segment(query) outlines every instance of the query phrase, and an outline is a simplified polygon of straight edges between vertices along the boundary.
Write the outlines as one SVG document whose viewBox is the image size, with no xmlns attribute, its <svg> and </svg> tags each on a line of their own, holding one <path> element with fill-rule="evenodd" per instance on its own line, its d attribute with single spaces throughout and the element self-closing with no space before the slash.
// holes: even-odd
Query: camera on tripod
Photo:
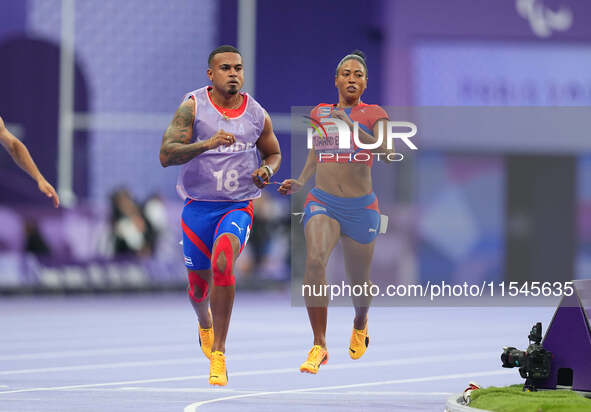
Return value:
<svg viewBox="0 0 591 412">
<path fill-rule="evenodd" d="M 536 391 L 536 382 L 546 379 L 550 376 L 551 369 L 552 353 L 548 351 L 541 345 L 542 335 L 542 325 L 539 321 L 533 327 L 528 337 L 529 341 L 529 345 L 526 351 L 522 351 L 512 347 L 504 347 L 501 357 L 503 367 L 508 368 L 519 367 L 519 372 L 522 378 L 526 379 L 524 390 Z"/>
</svg>

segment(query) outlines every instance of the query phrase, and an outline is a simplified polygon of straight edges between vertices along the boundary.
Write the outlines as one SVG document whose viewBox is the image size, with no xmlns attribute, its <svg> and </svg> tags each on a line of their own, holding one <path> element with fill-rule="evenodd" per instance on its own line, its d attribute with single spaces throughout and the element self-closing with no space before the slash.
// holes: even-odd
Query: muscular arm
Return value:
<svg viewBox="0 0 591 412">
<path fill-rule="evenodd" d="M 192 135 L 192 129 L 194 118 L 195 102 L 192 98 L 181 104 L 177 110 L 173 119 L 166 130 L 163 136 L 160 152 L 160 162 L 163 167 L 174 165 L 178 165 L 186 163 L 198 155 L 210 149 L 209 141 L 190 143 Z"/>
<path fill-rule="evenodd" d="M 279 143 L 274 133 L 271 120 L 267 112 L 265 110 L 265 120 L 263 129 L 259 138 L 256 143 L 257 147 L 261 154 L 262 160 L 262 165 L 251 174 L 251 178 L 256 186 L 262 189 L 265 185 L 269 183 L 271 176 L 276 173 L 280 166 L 281 162 L 281 155 Z M 272 172 L 270 175 L 265 165 L 270 167 Z"/>
<path fill-rule="evenodd" d="M 281 165 L 281 155 L 280 146 L 274 133 L 270 116 L 265 111 L 265 121 L 263 130 L 257 142 L 257 147 L 261 153 L 262 160 L 262 164 L 270 166 L 275 174 Z"/>
<path fill-rule="evenodd" d="M 59 202 L 59 198 L 53 187 L 46 180 L 37 167 L 25 145 L 12 134 L 5 126 L 4 122 L 0 116 L 0 143 L 8 152 L 17 165 L 31 176 L 37 183 L 39 190 L 49 197 L 53 199 L 54 206 L 58 208 Z"/>
</svg>

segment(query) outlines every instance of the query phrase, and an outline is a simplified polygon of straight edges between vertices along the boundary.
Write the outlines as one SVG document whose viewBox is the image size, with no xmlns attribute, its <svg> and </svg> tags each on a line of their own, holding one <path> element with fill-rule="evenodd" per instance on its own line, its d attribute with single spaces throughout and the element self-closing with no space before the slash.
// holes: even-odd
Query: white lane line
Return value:
<svg viewBox="0 0 591 412">
<path fill-rule="evenodd" d="M 454 393 L 448 392 L 417 392 L 395 391 L 353 391 L 331 392 L 325 392 L 315 391 L 314 393 L 317 395 L 342 396 L 384 396 L 410 396 L 414 397 L 419 396 L 450 396 Z"/>
<path fill-rule="evenodd" d="M 195 412 L 201 406 L 208 404 L 229 400 L 253 397 L 309 392 L 323 391 L 328 390 L 353 388 L 408 383 L 426 382 L 440 380 L 446 380 L 477 377 L 512 374 L 512 371 L 506 370 L 495 370 L 493 371 L 472 372 L 468 373 L 444 375 L 416 378 L 402 379 L 355 384 L 346 385 L 330 386 L 289 390 L 262 392 L 251 394 L 236 395 L 196 402 L 185 407 L 183 412 Z"/>
<path fill-rule="evenodd" d="M 180 351 L 191 351 L 198 350 L 197 338 L 194 343 L 190 344 L 175 344 L 165 345 L 137 346 L 106 348 L 56 351 L 46 352 L 36 352 L 30 353 L 0 356 L 0 361 L 44 359 L 71 358 L 76 357 L 89 357 L 109 355 L 140 354 L 171 351 L 175 352 Z M 245 340 L 241 341 L 232 342 L 233 345 L 242 347 L 249 346 L 249 344 L 260 346 L 260 340 Z M 279 340 L 272 342 L 276 345 L 289 344 L 294 344 L 294 339 Z"/>
<path fill-rule="evenodd" d="M 190 387 L 184 388 L 169 388 L 147 387 L 123 387 L 116 389 L 120 391 L 139 392 L 161 392 L 184 393 L 217 393 L 221 392 L 238 393 L 253 393 L 258 392 L 253 390 L 242 390 L 223 388 L 194 388 Z M 109 389 L 110 392 L 114 389 Z"/>
<path fill-rule="evenodd" d="M 104 363 L 46 368 L 38 368 L 0 371 L 0 375 L 34 374 L 55 372 L 76 371 L 103 369 L 109 369 L 146 366 L 147 367 L 171 365 L 198 364 L 207 364 L 209 361 L 199 354 L 199 357 L 183 358 L 166 359 L 146 361 L 132 361 L 124 362 Z M 283 358 L 289 356 L 300 355 L 302 351 L 293 351 L 269 352 L 256 354 L 237 354 L 232 356 L 231 359 L 236 360 Z"/>
<path fill-rule="evenodd" d="M 148 383 L 173 382 L 192 380 L 203 378 L 208 378 L 208 375 L 196 375 L 190 376 L 164 378 L 147 379 L 141 380 L 136 380 L 113 382 L 75 385 L 52 387 L 43 387 L 20 389 L 16 390 L 0 391 L 0 395 L 15 393 L 38 392 L 47 391 L 71 390 L 76 389 L 91 388 L 112 386 L 129 385 Z"/>
<path fill-rule="evenodd" d="M 0 376 L 30 374 L 65 372 L 106 369 L 138 367 L 149 367 L 173 365 L 204 364 L 208 362 L 204 357 L 192 357 L 190 358 L 180 358 L 156 360 L 144 361 L 134 361 L 92 364 L 43 368 L 34 368 L 0 371 Z M 232 355 L 228 358 L 235 361 L 257 359 L 265 359 L 284 358 L 301 355 L 301 350 L 294 350 L 290 351 L 268 352 L 253 354 L 248 353 Z M 450 356 L 437 356 L 429 358 L 435 361 L 440 361 L 448 358 Z M 402 360 L 389 360 L 384 362 L 396 362 L 396 364 L 404 364 Z M 407 361 L 414 362 L 417 358 L 407 358 Z M 322 369 L 330 369 L 334 365 L 330 365 Z M 391 351 L 391 349 L 385 347 L 381 349 Z M 490 352 L 482 352 L 481 354 L 490 354 Z"/>
<path fill-rule="evenodd" d="M 172 352 L 195 351 L 198 347 L 196 342 L 193 344 L 177 344 L 161 345 L 139 346 L 121 347 L 90 349 L 53 351 L 49 352 L 36 352 L 30 353 L 0 356 L 0 361 L 51 359 L 82 357 L 90 357 L 110 355 L 141 354 L 170 351 Z M 405 342 L 388 345 L 374 346 L 372 350 L 388 350 L 392 351 L 408 349 L 418 350 L 422 348 L 432 348 L 432 342 Z M 465 344 L 465 340 L 455 340 L 446 340 L 438 342 L 438 347 L 455 347 L 459 345 Z M 252 344 L 260 345 L 260 340 L 244 340 L 242 341 L 233 341 L 231 346 L 243 348 Z M 298 342 L 293 339 L 287 339 L 283 340 L 274 340 L 272 345 L 279 346 L 285 344 L 295 344 Z M 478 345 L 483 346 L 490 344 L 490 340 L 480 340 L 476 342 L 473 340 L 470 346 Z"/>
<path fill-rule="evenodd" d="M 427 356 L 379 361 L 359 363 L 349 363 L 326 365 L 322 367 L 323 371 L 330 370 L 338 370 L 399 365 L 418 364 L 440 362 L 462 360 L 485 359 L 492 357 L 489 351 L 478 353 L 466 354 L 462 356 L 455 355 L 441 356 Z M 44 391 L 51 391 L 98 387 L 132 385 L 145 383 L 168 382 L 174 382 L 207 378 L 209 377 L 207 374 L 199 375 L 165 378 L 159 378 L 139 380 L 73 385 L 53 387 L 45 387 L 18 389 L 5 391 L 0 391 L 0 395 L 12 393 L 18 393 Z M 230 373 L 229 377 L 266 375 L 290 373 L 298 373 L 297 366 L 288 368 L 268 369 Z"/>
<path fill-rule="evenodd" d="M 111 388 L 92 388 L 72 389 L 71 392 L 112 392 L 145 392 L 156 393 L 160 392 L 165 393 L 207 393 L 216 395 L 223 392 L 240 394 L 243 393 L 253 393 L 260 392 L 257 390 L 244 390 L 216 387 L 203 388 L 187 387 L 163 387 L 141 386 L 134 387 L 134 386 L 129 387 L 123 386 L 125 387 Z"/>
<path fill-rule="evenodd" d="M 107 388 L 83 389 L 86 391 L 106 391 L 110 392 L 117 391 L 129 392 L 174 393 L 199 393 L 218 394 L 221 392 L 225 392 L 241 394 L 259 393 L 259 391 L 253 390 L 243 390 L 223 388 L 205 388 L 183 387 L 168 388 L 166 387 L 152 387 L 141 386 L 137 387 L 126 387 L 105 389 Z M 329 392 L 318 392 L 314 393 L 320 395 L 335 396 L 333 395 L 344 396 L 419 396 L 449 396 L 453 394 L 452 392 L 421 392 L 399 391 L 351 391 Z"/>
<path fill-rule="evenodd" d="M 61 367 L 43 368 L 37 368 L 0 371 L 0 376 L 12 375 L 31 374 L 80 371 L 89 370 L 125 368 L 148 366 L 149 367 L 170 365 L 187 364 L 205 363 L 206 359 L 184 358 L 179 359 L 172 359 L 148 361 L 141 361 L 119 362 L 115 363 L 93 364 Z"/>
<path fill-rule="evenodd" d="M 88 370 L 149 366 L 158 366 L 184 364 L 186 363 L 191 364 L 207 362 L 199 353 L 197 357 L 142 361 L 114 362 L 79 365 L 50 367 L 46 368 L 30 368 L 0 371 L 0 376 L 5 375 L 9 375 L 33 373 L 45 373 Z M 270 359 L 285 356 L 297 356 L 301 354 L 301 350 L 291 350 L 289 351 L 280 351 L 260 353 L 256 355 L 249 353 L 240 353 L 228 356 L 231 360 Z M 431 348 L 431 342 L 423 342 L 425 343 L 403 344 L 374 347 L 373 352 L 395 352 L 410 349 L 414 351 L 421 350 L 422 347 Z M 159 349 L 161 346 L 147 347 L 143 352 L 150 352 L 155 348 Z M 455 341 L 451 345 L 456 348 L 460 341 Z M 195 350 L 195 345 L 188 345 L 193 353 Z M 438 346 L 443 349 L 447 344 Z M 484 348 L 487 342 L 479 346 Z M 129 351 L 135 354 L 138 352 Z M 470 346 L 474 346 L 473 342 Z M 181 347 L 184 345 L 176 345 Z"/>
<path fill-rule="evenodd" d="M 116 348 L 98 349 L 78 350 L 43 352 L 21 354 L 0 356 L 0 361 L 44 359 L 69 358 L 76 357 L 84 357 L 120 354 L 135 354 L 150 353 L 162 351 L 177 351 L 190 350 L 195 348 L 195 345 L 183 344 L 177 345 L 162 345 L 154 346 L 132 347 Z"/>
</svg>

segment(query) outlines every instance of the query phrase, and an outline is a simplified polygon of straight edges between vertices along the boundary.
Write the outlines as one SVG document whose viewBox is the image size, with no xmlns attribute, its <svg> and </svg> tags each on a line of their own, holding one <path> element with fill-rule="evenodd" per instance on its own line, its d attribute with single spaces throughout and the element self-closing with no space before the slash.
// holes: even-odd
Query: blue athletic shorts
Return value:
<svg viewBox="0 0 591 412">
<path fill-rule="evenodd" d="M 317 188 L 313 188 L 309 193 L 305 201 L 304 220 L 304 226 L 308 222 L 311 217 L 320 214 L 326 215 L 338 221 L 340 225 L 341 234 L 345 235 L 362 244 L 367 244 L 373 241 L 378 234 L 380 226 L 380 214 L 376 195 L 372 193 L 365 196 L 352 198 L 345 198 L 332 195 Z"/>
<path fill-rule="evenodd" d="M 187 199 L 181 215 L 181 224 L 183 235 L 183 249 L 185 265 L 189 270 L 202 270 L 211 268 L 211 257 L 213 245 L 217 237 L 224 233 L 234 234 L 240 241 L 242 251 L 249 237 L 252 224 L 253 212 L 252 201 L 230 202 L 223 202 L 199 201 L 191 199 Z"/>
</svg>

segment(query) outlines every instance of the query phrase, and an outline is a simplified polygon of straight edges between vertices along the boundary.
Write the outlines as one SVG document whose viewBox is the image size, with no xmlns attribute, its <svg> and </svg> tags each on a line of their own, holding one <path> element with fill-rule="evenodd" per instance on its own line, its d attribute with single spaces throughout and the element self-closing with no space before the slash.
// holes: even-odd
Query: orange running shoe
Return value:
<svg viewBox="0 0 591 412">
<path fill-rule="evenodd" d="M 308 352 L 308 356 L 306 361 L 300 366 L 300 372 L 304 372 L 314 374 L 318 373 L 319 366 L 327 363 L 329 357 L 328 355 L 328 351 L 319 345 L 314 345 L 312 349 Z"/>
<path fill-rule="evenodd" d="M 214 340 L 214 336 L 213 327 L 207 328 L 201 328 L 198 324 L 198 333 L 199 343 L 202 351 L 207 358 L 211 360 L 211 349 L 213 345 Z"/>
<path fill-rule="evenodd" d="M 209 383 L 212 385 L 223 386 L 227 385 L 228 379 L 225 361 L 225 354 L 219 351 L 215 351 L 211 353 L 210 363 L 209 378 Z"/>
<path fill-rule="evenodd" d="M 198 321 L 198 333 L 199 343 L 203 353 L 209 359 L 211 359 L 211 349 L 213 345 L 214 341 L 214 336 L 213 325 L 209 328 L 203 328 L 202 329 Z M 209 318 L 212 319 L 211 309 L 208 307 Z"/>
<path fill-rule="evenodd" d="M 366 324 L 364 329 L 360 330 L 353 328 L 352 336 L 350 340 L 349 353 L 350 357 L 355 360 L 361 358 L 365 352 L 369 344 L 370 339 L 368 333 L 368 320 L 366 320 Z"/>
</svg>

